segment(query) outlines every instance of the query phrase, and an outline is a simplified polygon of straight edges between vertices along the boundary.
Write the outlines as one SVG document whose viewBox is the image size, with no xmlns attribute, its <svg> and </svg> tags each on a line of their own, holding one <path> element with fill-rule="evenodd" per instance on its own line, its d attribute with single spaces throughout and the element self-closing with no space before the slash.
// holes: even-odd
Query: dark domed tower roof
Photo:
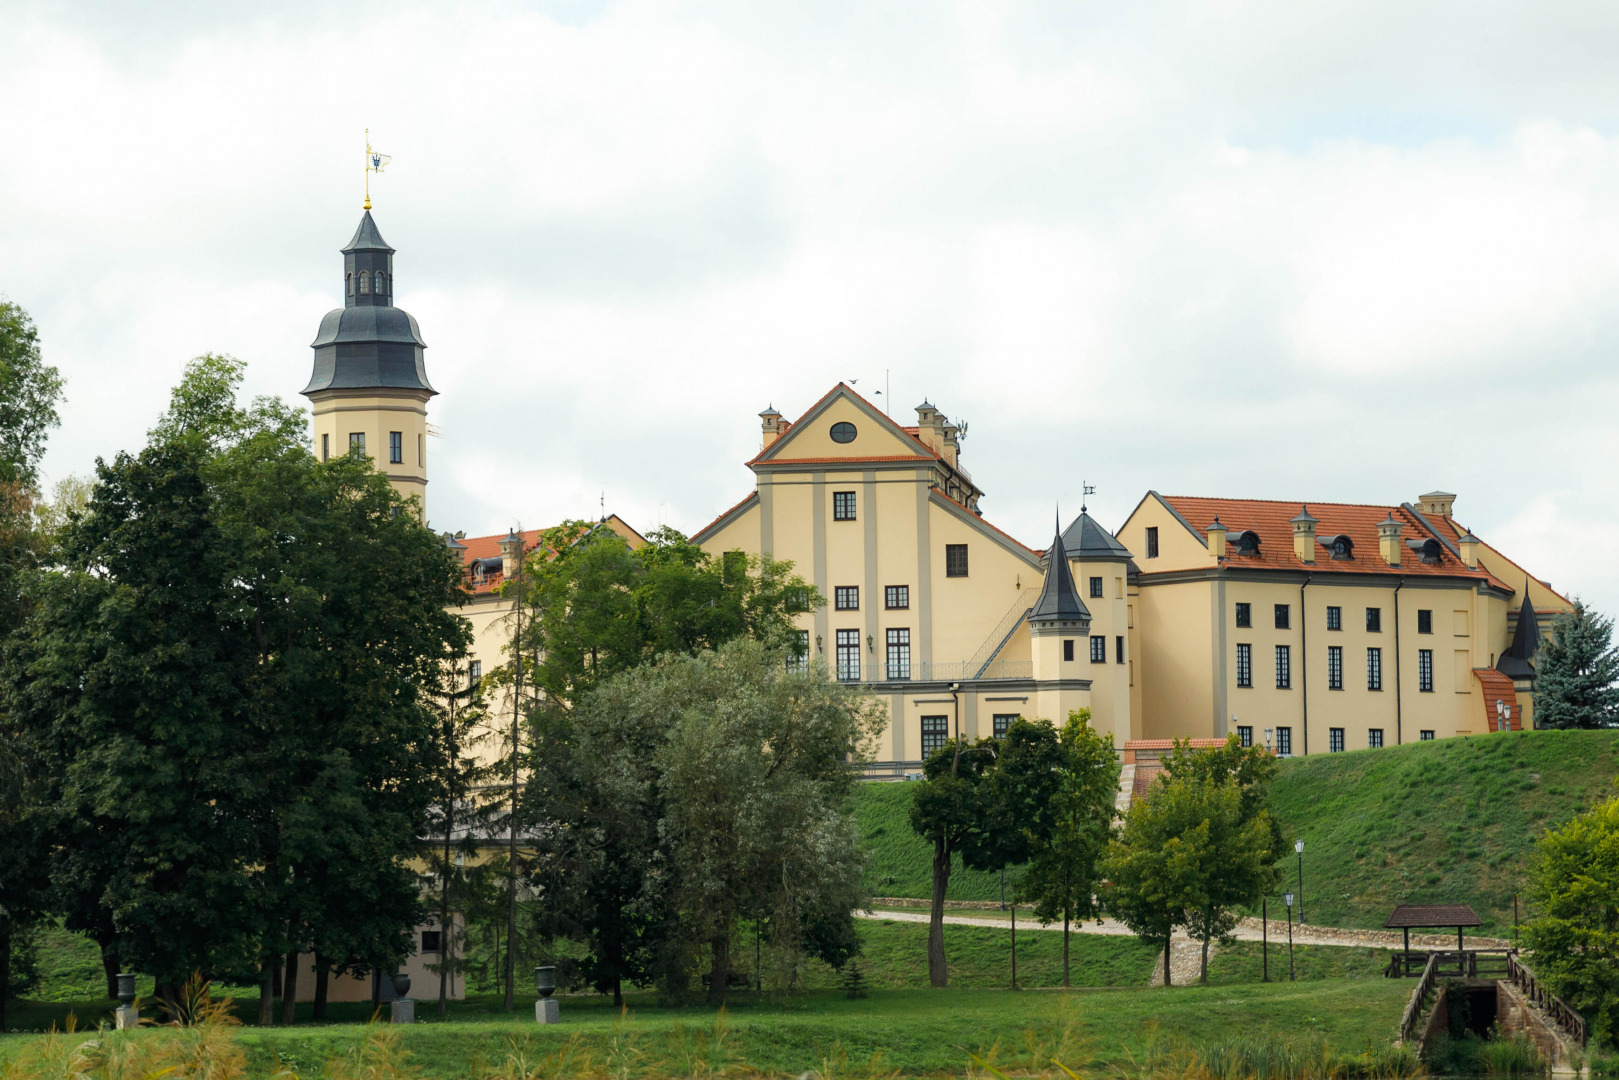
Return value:
<svg viewBox="0 0 1619 1080">
<path fill-rule="evenodd" d="M 1031 624 L 1054 623 L 1090 623 L 1090 612 L 1077 592 L 1069 565 L 1062 532 L 1058 529 L 1054 534 L 1053 543 L 1046 553 L 1047 565 L 1042 591 L 1028 617 Z"/>
<path fill-rule="evenodd" d="M 308 395 L 328 390 L 398 389 L 437 394 L 426 378 L 422 339 L 415 319 L 394 305 L 393 249 L 382 239 L 370 212 L 366 210 L 350 243 L 344 248 L 345 304 L 324 316 L 313 344 L 314 366 L 310 382 L 301 393 Z"/>
</svg>

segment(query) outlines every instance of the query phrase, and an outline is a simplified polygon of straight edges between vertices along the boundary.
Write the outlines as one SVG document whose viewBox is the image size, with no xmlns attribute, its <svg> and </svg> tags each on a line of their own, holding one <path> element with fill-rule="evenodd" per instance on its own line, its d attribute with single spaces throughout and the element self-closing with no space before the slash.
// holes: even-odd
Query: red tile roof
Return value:
<svg viewBox="0 0 1619 1080">
<path fill-rule="evenodd" d="M 1408 539 L 1425 540 L 1433 536 L 1415 513 L 1401 506 L 1395 506 L 1172 496 L 1161 496 L 1164 502 L 1185 518 L 1205 541 L 1207 528 L 1217 516 L 1228 531 L 1226 566 L 1320 571 L 1462 577 L 1484 581 L 1511 594 L 1515 589 L 1483 569 L 1470 569 L 1446 548 L 1437 564 L 1423 563 L 1420 553 L 1407 546 Z M 1305 505 L 1316 519 L 1316 563 L 1307 565 L 1294 554 L 1292 520 Z M 1391 515 L 1403 525 L 1400 543 L 1401 562 L 1397 569 L 1384 561 L 1380 552 L 1377 525 Z M 1352 559 L 1335 560 L 1321 542 L 1342 534 L 1352 541 Z M 1238 555 L 1235 542 L 1239 532 L 1253 530 L 1260 539 L 1258 555 Z"/>
<path fill-rule="evenodd" d="M 510 534 L 494 534 L 488 536 L 460 538 L 457 542 L 466 548 L 460 553 L 462 564 L 471 571 L 474 561 L 501 558 L 499 543 Z M 625 539 L 632 549 L 639 548 L 647 542 L 641 534 L 615 514 L 607 516 L 606 523 L 610 529 Z M 497 570 L 486 574 L 481 582 L 474 578 L 473 592 L 480 595 L 494 592 L 504 581 L 503 574 Z M 523 540 L 525 554 L 534 551 L 546 529 L 535 529 L 519 533 Z"/>
<path fill-rule="evenodd" d="M 1472 670 L 1483 691 L 1483 705 L 1485 717 L 1484 731 L 1495 731 L 1497 724 L 1496 701 L 1504 701 L 1511 710 L 1510 730 L 1521 730 L 1521 710 L 1517 703 L 1516 689 L 1512 680 L 1504 674 L 1492 668 L 1476 668 Z"/>
<path fill-rule="evenodd" d="M 714 528 L 726 518 L 757 498 L 757 491 L 750 493 L 715 517 L 714 519 L 691 534 L 694 538 L 700 536 Z"/>
</svg>

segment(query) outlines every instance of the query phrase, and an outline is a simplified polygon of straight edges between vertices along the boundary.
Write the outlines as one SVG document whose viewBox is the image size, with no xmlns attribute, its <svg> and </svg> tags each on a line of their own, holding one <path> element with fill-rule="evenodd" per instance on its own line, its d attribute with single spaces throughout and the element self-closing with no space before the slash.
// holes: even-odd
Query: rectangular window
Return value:
<svg viewBox="0 0 1619 1080">
<path fill-rule="evenodd" d="M 837 586 L 834 590 L 835 610 L 859 610 L 859 586 Z"/>
<path fill-rule="evenodd" d="M 403 437 L 402 432 L 392 430 L 389 434 L 389 463 L 394 464 L 403 464 Z"/>
<path fill-rule="evenodd" d="M 992 719 L 993 733 L 996 738 L 1004 738 L 1011 724 L 1021 718 L 1020 714 L 994 714 Z"/>
<path fill-rule="evenodd" d="M 1115 636 L 1115 663 L 1120 664 L 1125 664 L 1125 638 L 1122 636 Z"/>
<path fill-rule="evenodd" d="M 418 434 L 417 438 L 418 460 L 418 467 L 425 467 L 425 454 L 424 435 Z"/>
<path fill-rule="evenodd" d="M 1367 607 L 1366 610 L 1366 631 L 1372 633 L 1377 633 L 1381 631 L 1381 613 L 1380 608 Z"/>
<path fill-rule="evenodd" d="M 1276 684 L 1277 689 L 1290 689 L 1290 646 L 1278 644 L 1275 648 Z"/>
<path fill-rule="evenodd" d="M 804 613 L 810 610 L 811 591 L 810 587 L 793 587 L 788 590 L 785 597 L 786 608 L 789 613 Z"/>
<path fill-rule="evenodd" d="M 1251 748 L 1253 744 L 1253 730 L 1252 726 L 1246 725 L 1240 725 L 1237 729 L 1240 745 L 1244 748 Z"/>
<path fill-rule="evenodd" d="M 1090 636 L 1090 660 L 1094 663 L 1106 663 L 1106 641 L 1104 636 Z"/>
<path fill-rule="evenodd" d="M 1070 662 L 1074 660 L 1074 641 L 1071 639 L 1064 639 L 1062 644 L 1063 646 L 1063 661 Z"/>
<path fill-rule="evenodd" d="M 1384 745 L 1383 738 L 1384 733 L 1382 729 L 1373 728 L 1368 730 L 1368 748 L 1380 748 Z"/>
<path fill-rule="evenodd" d="M 1432 611 L 1427 609 L 1419 609 L 1417 613 L 1417 632 L 1420 634 L 1432 634 Z"/>
<path fill-rule="evenodd" d="M 1431 729 L 1422 729 L 1419 733 L 1419 741 L 1433 741 L 1435 738 L 1435 731 Z"/>
<path fill-rule="evenodd" d="M 1367 690 L 1378 691 L 1383 690 L 1381 664 L 1381 647 L 1368 647 L 1367 652 Z"/>
<path fill-rule="evenodd" d="M 850 682 L 858 682 L 861 676 L 860 672 L 859 631 L 840 629 L 836 631 L 836 676 L 839 681 Z"/>
<path fill-rule="evenodd" d="M 921 721 L 921 750 L 924 760 L 943 747 L 948 740 L 948 718 L 944 716 L 922 716 Z"/>
<path fill-rule="evenodd" d="M 351 453 L 356 450 L 364 454 L 366 447 L 365 432 L 352 432 L 349 436 L 349 445 Z"/>
<path fill-rule="evenodd" d="M 1290 612 L 1289 605 L 1283 604 L 1274 605 L 1274 625 L 1276 629 L 1289 629 L 1290 623 Z"/>
<path fill-rule="evenodd" d="M 482 674 L 482 664 L 481 660 L 471 660 L 468 666 L 468 674 L 470 683 L 476 684 L 481 680 Z"/>
<path fill-rule="evenodd" d="M 946 577 L 968 577 L 968 544 L 947 544 L 945 547 Z"/>
<path fill-rule="evenodd" d="M 1433 650 L 1423 649 L 1418 651 L 1418 676 L 1420 692 L 1433 692 Z"/>
<path fill-rule="evenodd" d="M 1328 690 L 1343 690 L 1342 648 L 1338 646 L 1329 646 L 1327 662 Z"/>
<path fill-rule="evenodd" d="M 1102 598 L 1104 594 L 1104 585 L 1103 578 L 1099 576 L 1092 576 L 1089 580 L 1090 597 L 1095 598 Z"/>
<path fill-rule="evenodd" d="M 1146 558 L 1155 558 L 1159 556 L 1159 536 L 1157 527 L 1147 527 L 1145 531 L 1146 533 Z"/>
<path fill-rule="evenodd" d="M 886 586 L 885 591 L 885 607 L 890 610 L 902 610 L 909 609 L 909 585 L 899 585 L 897 586 Z"/>
<path fill-rule="evenodd" d="M 1242 688 L 1252 688 L 1252 645 L 1240 642 L 1236 647 L 1236 665 L 1237 687 Z"/>
<path fill-rule="evenodd" d="M 833 516 L 835 521 L 851 521 L 856 520 L 856 493 L 852 491 L 837 491 L 833 493 L 834 512 Z"/>
<path fill-rule="evenodd" d="M 1329 753 L 1339 753 L 1344 752 L 1345 747 L 1344 742 L 1344 729 L 1340 727 L 1331 727 L 1328 732 L 1329 738 Z"/>
<path fill-rule="evenodd" d="M 422 934 L 421 953 L 426 954 L 431 953 L 436 954 L 442 951 L 442 932 L 438 930 L 424 930 Z"/>
<path fill-rule="evenodd" d="M 1328 631 L 1339 631 L 1342 629 L 1341 620 L 1341 607 L 1337 606 L 1328 606 L 1326 609 L 1326 623 Z"/>
<path fill-rule="evenodd" d="M 910 641 L 910 632 L 908 628 L 891 628 L 886 631 L 887 661 L 887 679 L 892 680 L 908 680 L 911 676 Z"/>
<path fill-rule="evenodd" d="M 796 630 L 792 649 L 787 657 L 786 668 L 791 673 L 802 674 L 808 671 L 809 663 L 809 630 Z"/>
<path fill-rule="evenodd" d="M 330 435 L 323 433 L 321 437 L 321 457 L 323 461 L 329 460 L 330 456 Z"/>
<path fill-rule="evenodd" d="M 1291 756 L 1292 752 L 1291 741 L 1291 727 L 1277 727 L 1276 732 L 1276 752 L 1278 756 Z"/>
<path fill-rule="evenodd" d="M 1239 602 L 1235 604 L 1235 614 L 1236 626 L 1239 628 L 1247 628 L 1251 627 L 1251 604 L 1246 602 Z"/>
</svg>

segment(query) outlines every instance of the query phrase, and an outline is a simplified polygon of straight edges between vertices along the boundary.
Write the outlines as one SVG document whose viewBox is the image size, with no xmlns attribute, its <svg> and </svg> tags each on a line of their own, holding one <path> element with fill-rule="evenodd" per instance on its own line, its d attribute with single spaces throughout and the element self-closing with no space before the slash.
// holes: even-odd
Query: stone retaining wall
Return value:
<svg viewBox="0 0 1619 1080">
<path fill-rule="evenodd" d="M 1398 931 L 1327 927 L 1295 923 L 1295 933 L 1342 942 L 1346 944 L 1399 949 L 1403 947 L 1403 934 Z M 1456 940 L 1454 935 L 1411 933 L 1412 949 L 1454 949 Z M 1465 938 L 1467 948 L 1502 949 L 1513 947 L 1511 940 L 1476 936 Z M 1285 940 L 1288 925 L 1283 921 L 1272 919 L 1270 923 L 1270 936 L 1275 939 Z M 1256 932 L 1262 931 L 1262 920 L 1249 917 L 1241 920 L 1239 925 Z"/>
</svg>

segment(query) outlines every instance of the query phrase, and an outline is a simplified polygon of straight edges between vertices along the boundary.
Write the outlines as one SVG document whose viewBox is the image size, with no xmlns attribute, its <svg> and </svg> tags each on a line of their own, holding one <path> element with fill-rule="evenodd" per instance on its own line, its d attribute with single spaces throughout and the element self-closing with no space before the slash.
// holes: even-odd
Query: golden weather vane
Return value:
<svg viewBox="0 0 1619 1080">
<path fill-rule="evenodd" d="M 369 211 L 371 207 L 369 196 L 369 177 L 372 172 L 381 173 L 391 160 L 391 156 L 375 152 L 369 143 L 369 129 L 366 130 L 365 173 L 365 198 L 363 209 Z"/>
</svg>

